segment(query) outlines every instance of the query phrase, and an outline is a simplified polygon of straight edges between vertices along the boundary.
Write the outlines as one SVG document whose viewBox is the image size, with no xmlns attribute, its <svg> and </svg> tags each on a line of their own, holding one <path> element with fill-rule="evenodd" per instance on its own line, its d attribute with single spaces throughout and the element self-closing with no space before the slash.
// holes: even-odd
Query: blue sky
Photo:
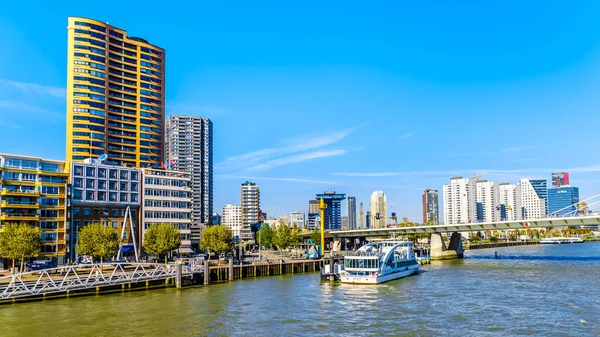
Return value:
<svg viewBox="0 0 600 337">
<path fill-rule="evenodd" d="M 540 176 L 549 179 L 551 171 L 568 169 L 583 198 L 600 192 L 600 161 L 598 154 L 600 115 L 600 23 L 596 15 L 600 9 L 598 1 L 543 1 L 453 2 L 437 1 L 368 3 L 363 1 L 325 2 L 237 1 L 137 7 L 134 3 L 106 2 L 9 2 L 0 7 L 0 151 L 64 159 L 67 16 L 82 16 L 108 22 L 167 50 L 166 81 L 168 113 L 199 115 L 213 119 L 215 143 L 215 211 L 227 203 L 239 203 L 239 185 L 247 179 L 256 181 L 261 188 L 262 206 L 269 214 L 278 216 L 296 209 L 307 211 L 308 199 L 327 189 L 354 195 L 367 206 L 371 191 L 384 190 L 394 211 L 415 221 L 420 221 L 422 189 L 442 187 L 452 175 L 470 176 L 485 171 L 487 180 L 515 182 L 522 177 Z"/>
</svg>

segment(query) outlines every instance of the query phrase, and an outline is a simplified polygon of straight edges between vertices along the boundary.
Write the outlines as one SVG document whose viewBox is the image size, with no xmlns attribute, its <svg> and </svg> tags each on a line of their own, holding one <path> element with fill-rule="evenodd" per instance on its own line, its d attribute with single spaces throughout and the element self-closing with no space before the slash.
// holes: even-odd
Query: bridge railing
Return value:
<svg viewBox="0 0 600 337">
<path fill-rule="evenodd" d="M 74 290 L 123 284 L 154 280 L 162 280 L 176 275 L 175 265 L 148 263 L 107 263 L 103 264 L 84 264 L 52 268 L 0 277 L 0 299 L 6 299 L 64 292 Z M 182 271 L 184 275 L 200 271 L 199 266 L 187 266 L 182 266 Z"/>
</svg>

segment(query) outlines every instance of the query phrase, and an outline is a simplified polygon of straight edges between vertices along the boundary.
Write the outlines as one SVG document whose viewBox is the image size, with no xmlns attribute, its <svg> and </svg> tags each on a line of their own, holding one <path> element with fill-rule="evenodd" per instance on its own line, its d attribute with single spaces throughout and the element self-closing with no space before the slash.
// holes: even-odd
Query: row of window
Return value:
<svg viewBox="0 0 600 337">
<path fill-rule="evenodd" d="M 82 129 L 88 129 L 90 130 L 104 133 L 105 131 L 105 127 L 95 126 L 95 125 L 77 124 L 73 124 L 73 127 L 77 129 L 77 128 Z"/>
<path fill-rule="evenodd" d="M 94 61 L 99 61 L 97 62 L 105 63 L 106 62 L 106 58 L 94 55 L 83 53 L 75 52 L 74 55 L 76 57 L 84 57 Z"/>
<path fill-rule="evenodd" d="M 92 209 L 88 208 L 84 208 L 74 207 L 73 210 L 73 216 L 79 216 L 81 215 L 86 216 L 90 216 L 93 214 L 94 217 L 124 217 L 125 215 L 126 209 L 119 209 L 111 208 L 113 209 L 103 208 L 105 209 L 96 208 Z M 132 218 L 136 218 L 136 210 L 131 210 L 131 214 Z"/>
<path fill-rule="evenodd" d="M 94 32 L 88 30 L 78 29 L 74 29 L 75 33 L 82 34 L 86 34 L 91 36 L 102 40 L 106 40 L 106 35 Z"/>
<path fill-rule="evenodd" d="M 74 47 L 75 49 L 88 50 L 93 53 L 105 56 L 106 54 L 105 50 L 93 47 L 81 45 L 74 45 Z"/>
<path fill-rule="evenodd" d="M 79 201 L 86 200 L 84 201 L 113 202 L 118 202 L 125 203 L 129 202 L 134 203 L 139 203 L 139 193 L 116 192 L 94 191 L 85 191 L 85 196 L 83 190 L 79 189 L 73 189 L 73 199 Z"/>
<path fill-rule="evenodd" d="M 154 110 L 160 112 L 163 110 L 159 107 L 151 106 L 144 104 L 140 104 L 140 109 L 150 110 Z"/>
<path fill-rule="evenodd" d="M 87 85 L 78 84 L 74 84 L 74 88 L 77 89 L 86 89 L 91 91 L 94 92 L 105 94 L 105 89 L 100 87 L 93 86 Z"/>
<path fill-rule="evenodd" d="M 142 66 L 151 67 L 155 68 L 159 70 L 162 70 L 162 67 L 158 65 L 148 62 L 144 61 L 140 61 L 140 63 Z"/>
<path fill-rule="evenodd" d="M 88 27 L 94 30 L 100 31 L 101 32 L 106 33 L 106 28 L 105 28 L 101 26 L 90 23 L 85 22 L 75 21 L 75 25 Z"/>
<path fill-rule="evenodd" d="M 144 216 L 145 218 L 166 219 L 189 219 L 191 218 L 190 213 L 180 212 L 158 211 L 146 211 L 144 212 Z"/>
<path fill-rule="evenodd" d="M 144 68 L 140 68 L 140 72 L 148 74 L 153 75 L 160 77 L 162 77 L 162 73 L 157 71 L 152 71 L 154 70 Z"/>
<path fill-rule="evenodd" d="M 190 192 L 186 191 L 162 190 L 164 189 L 145 189 L 145 191 L 144 192 L 146 196 L 158 196 L 163 197 L 182 198 L 189 198 L 190 196 Z"/>
<path fill-rule="evenodd" d="M 85 112 L 94 115 L 98 116 L 105 117 L 105 112 L 103 111 L 93 109 L 81 108 L 73 108 L 73 111 L 76 112 Z"/>
<path fill-rule="evenodd" d="M 149 207 L 154 207 L 173 208 L 191 208 L 190 203 L 186 202 L 176 201 L 154 200 L 146 200 L 144 204 L 144 206 Z"/>
<path fill-rule="evenodd" d="M 93 94 L 81 92 L 74 92 L 73 96 L 84 97 L 89 97 L 89 98 L 101 101 L 105 102 L 104 101 L 106 100 L 105 96 L 96 94 Z"/>
<path fill-rule="evenodd" d="M 74 76 L 74 80 L 79 81 L 87 81 L 93 84 L 105 86 L 106 82 L 104 80 L 100 80 L 86 77 L 80 76 Z"/>
<path fill-rule="evenodd" d="M 85 38 L 76 36 L 74 39 L 76 41 L 82 42 L 86 42 L 99 47 L 106 48 L 106 43 L 93 39 Z"/>
<path fill-rule="evenodd" d="M 150 82 L 154 82 L 160 84 L 162 83 L 162 80 L 147 76 L 141 75 L 140 74 L 140 79 L 144 81 Z"/>
<path fill-rule="evenodd" d="M 94 68 L 104 70 L 106 69 L 106 66 L 98 63 L 91 62 L 78 60 L 74 60 L 74 64 L 82 65 L 86 65 L 91 67 Z"/>
<path fill-rule="evenodd" d="M 74 165 L 73 175 L 82 177 L 85 171 L 85 177 L 93 177 L 106 178 L 108 172 L 108 178 L 115 179 L 119 178 L 122 180 L 127 180 L 138 181 L 139 177 L 139 171 L 132 170 L 113 168 L 107 169 L 107 168 L 91 166 L 84 167 L 80 165 Z"/>
<path fill-rule="evenodd" d="M 78 137 L 86 137 L 94 139 L 105 140 L 105 138 L 104 134 L 100 134 L 85 132 L 73 132 L 73 136 Z"/>
</svg>

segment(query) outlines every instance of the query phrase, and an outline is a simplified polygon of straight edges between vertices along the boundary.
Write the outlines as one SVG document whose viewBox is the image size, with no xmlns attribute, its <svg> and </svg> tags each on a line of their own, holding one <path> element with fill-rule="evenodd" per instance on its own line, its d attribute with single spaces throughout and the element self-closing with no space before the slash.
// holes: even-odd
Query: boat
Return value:
<svg viewBox="0 0 600 337">
<path fill-rule="evenodd" d="M 552 238 L 547 238 L 540 240 L 541 245 L 542 244 L 555 244 L 574 243 L 584 243 L 583 239 L 575 237 L 554 237 Z"/>
<path fill-rule="evenodd" d="M 357 284 L 378 284 L 405 277 L 414 274 L 421 267 L 421 263 L 416 260 L 413 249 L 413 243 L 410 241 L 393 241 L 382 241 L 370 243 L 345 256 L 343 268 L 340 272 L 340 279 L 342 283 Z"/>
</svg>

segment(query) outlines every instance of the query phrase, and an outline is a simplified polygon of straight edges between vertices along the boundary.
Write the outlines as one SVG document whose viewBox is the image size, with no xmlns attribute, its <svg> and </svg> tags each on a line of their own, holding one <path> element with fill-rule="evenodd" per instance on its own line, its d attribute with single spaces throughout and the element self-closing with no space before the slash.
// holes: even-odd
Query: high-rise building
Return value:
<svg viewBox="0 0 600 337">
<path fill-rule="evenodd" d="M 96 20 L 78 17 L 68 17 L 68 35 L 66 156 L 68 161 L 80 161 L 103 154 L 108 154 L 107 164 L 141 167 L 159 167 L 164 157 L 165 50 L 149 43 L 144 39 L 128 36 L 126 31 Z"/>
<path fill-rule="evenodd" d="M 213 213 L 212 216 L 212 224 L 215 225 L 220 225 L 221 223 L 221 215 L 218 213 Z"/>
<path fill-rule="evenodd" d="M 552 186 L 553 188 L 557 188 L 570 185 L 569 177 L 569 173 L 567 172 L 561 172 L 559 173 L 552 173 Z"/>
<path fill-rule="evenodd" d="M 319 200 L 309 200 L 308 224 L 308 228 L 310 232 L 311 231 L 320 226 L 319 207 Z"/>
<path fill-rule="evenodd" d="M 356 198 L 353 196 L 348 196 L 347 202 L 347 206 L 348 228 L 352 230 L 356 229 L 357 227 L 356 203 Z"/>
<path fill-rule="evenodd" d="M 212 224 L 213 204 L 213 129 L 212 122 L 207 118 L 192 116 L 170 115 L 166 123 L 166 143 L 165 148 L 166 160 L 172 164 L 172 169 L 184 172 L 189 172 L 191 176 L 192 202 L 192 221 L 194 225 L 207 224 Z"/>
<path fill-rule="evenodd" d="M 69 235 L 70 239 L 70 261 L 74 262 L 78 243 L 79 230 L 92 223 L 99 223 L 106 227 L 112 228 L 118 235 L 125 234 L 122 250 L 122 257 L 135 257 L 135 251 L 134 239 L 137 244 L 138 252 L 141 246 L 142 238 L 139 231 L 140 207 L 142 203 L 142 173 L 140 169 L 86 162 L 73 162 L 71 166 L 70 184 L 71 188 L 70 199 L 70 218 L 71 222 Z M 131 221 L 124 222 L 128 207 L 130 209 Z"/>
<path fill-rule="evenodd" d="M 438 190 L 430 189 L 426 189 L 422 196 L 423 224 L 428 225 L 435 225 L 439 224 L 439 197 Z"/>
<path fill-rule="evenodd" d="M 326 205 L 326 209 L 324 211 L 324 222 L 325 230 L 340 230 L 342 225 L 341 218 L 341 203 L 345 198 L 345 194 L 337 193 L 334 191 L 327 191 L 323 193 L 315 195 L 317 200 L 323 198 Z"/>
<path fill-rule="evenodd" d="M 69 168 L 64 161 L 51 160 L 35 157 L 5 154 L 0 154 L 0 226 L 9 223 L 25 223 L 40 228 L 42 232 L 39 258 L 53 261 L 59 264 L 63 264 L 68 256 L 67 195 L 67 186 L 69 174 Z"/>
<path fill-rule="evenodd" d="M 547 213 L 547 194 L 548 196 L 547 181 L 544 179 L 537 179 L 523 178 L 519 183 L 521 191 L 522 219 L 534 219 L 545 218 Z"/>
<path fill-rule="evenodd" d="M 370 228 L 371 228 L 371 213 L 370 211 L 366 211 L 366 221 L 365 225 L 367 229 Z"/>
<path fill-rule="evenodd" d="M 500 202 L 504 207 L 506 211 L 506 217 L 501 217 L 500 221 L 516 221 L 522 219 L 521 192 L 521 188 L 520 184 L 499 183 Z"/>
<path fill-rule="evenodd" d="M 236 205 L 230 204 L 226 204 L 222 210 L 222 216 L 221 221 L 223 226 L 229 227 L 233 233 L 233 237 L 238 239 L 240 238 L 240 234 L 242 227 L 242 211 L 241 207 Z"/>
<path fill-rule="evenodd" d="M 349 229 L 348 224 L 348 216 L 343 216 L 341 217 L 342 225 L 342 230 L 347 230 Z"/>
<path fill-rule="evenodd" d="M 305 213 L 299 210 L 290 213 L 290 224 L 292 227 L 296 227 L 301 229 L 306 228 L 305 215 Z"/>
<path fill-rule="evenodd" d="M 258 223 L 259 221 L 260 200 L 260 196 L 259 187 L 253 182 L 247 181 L 241 185 L 241 199 L 242 217 L 242 221 L 243 225 L 249 227 Z"/>
<path fill-rule="evenodd" d="M 566 215 L 574 215 L 578 209 L 579 199 L 579 191 L 578 187 L 564 186 L 561 187 L 548 189 L 548 216 L 552 217 Z"/>
<path fill-rule="evenodd" d="M 386 213 L 387 215 L 387 202 L 385 194 L 381 191 L 376 191 L 371 194 L 370 205 L 370 209 L 371 219 L 370 223 L 372 228 L 385 228 L 387 224 Z"/>
<path fill-rule="evenodd" d="M 477 217 L 476 204 L 476 187 L 475 180 L 461 177 L 452 177 L 449 184 L 443 185 L 444 218 L 444 223 L 448 225 L 457 224 L 466 224 L 476 222 Z"/>
<path fill-rule="evenodd" d="M 501 206 L 499 185 L 497 183 L 484 180 L 476 180 L 476 190 L 477 222 L 495 222 L 500 221 L 502 208 Z"/>
<path fill-rule="evenodd" d="M 146 230 L 152 225 L 165 223 L 173 225 L 178 228 L 181 238 L 181 244 L 178 250 L 179 253 L 187 254 L 192 253 L 192 245 L 199 247 L 199 236 L 192 241 L 191 222 L 191 179 L 189 173 L 176 171 L 157 169 L 147 169 L 142 170 L 143 176 L 143 210 L 142 243 Z"/>
</svg>

